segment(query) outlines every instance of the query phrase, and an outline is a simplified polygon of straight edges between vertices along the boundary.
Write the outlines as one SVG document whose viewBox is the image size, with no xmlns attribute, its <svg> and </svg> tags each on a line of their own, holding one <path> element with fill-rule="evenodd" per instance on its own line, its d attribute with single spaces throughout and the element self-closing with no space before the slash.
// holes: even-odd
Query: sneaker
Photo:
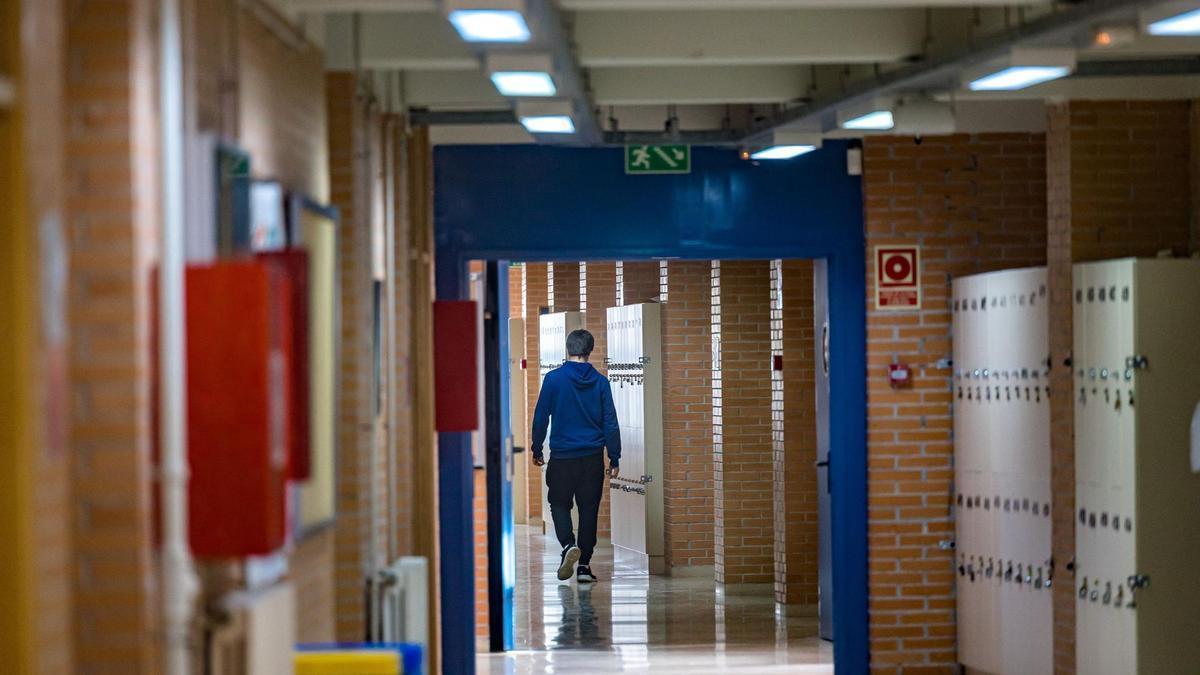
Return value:
<svg viewBox="0 0 1200 675">
<path fill-rule="evenodd" d="M 589 565 L 579 565 L 576 574 L 577 582 L 582 583 L 595 583 L 597 579 L 591 570 Z"/>
<path fill-rule="evenodd" d="M 570 579 L 574 566 L 581 556 L 581 552 L 578 547 L 571 545 L 563 549 L 561 556 L 561 560 L 557 575 L 559 580 L 566 580 Z"/>
</svg>

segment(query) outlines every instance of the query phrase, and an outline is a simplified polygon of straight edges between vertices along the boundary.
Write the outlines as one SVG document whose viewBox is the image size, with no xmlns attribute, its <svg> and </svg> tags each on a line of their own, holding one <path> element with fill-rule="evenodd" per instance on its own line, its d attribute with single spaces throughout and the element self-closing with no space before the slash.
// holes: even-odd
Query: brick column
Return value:
<svg viewBox="0 0 1200 675">
<path fill-rule="evenodd" d="M 65 4 L 67 35 L 67 137 L 68 233 L 71 252 L 70 295 L 72 442 L 74 471 L 75 651 L 80 672 L 160 673 L 161 615 L 157 589 L 158 567 L 151 540 L 152 446 L 151 324 L 150 283 L 157 258 L 157 228 L 159 223 L 155 24 L 151 4 L 145 0 L 120 0 L 112 2 L 77 2 Z"/>
<path fill-rule="evenodd" d="M 1075 489 L 1072 373 L 1065 364 L 1072 354 L 1073 263 L 1129 256 L 1152 256 L 1164 248 L 1183 255 L 1192 243 L 1190 164 L 1189 138 L 1191 123 L 1189 103 L 1178 101 L 1108 101 L 1104 102 L 1073 102 L 1049 107 L 1047 131 L 1048 283 L 1051 306 L 1049 332 L 1052 363 L 1051 376 L 1052 536 L 1056 578 L 1063 580 L 1054 587 L 1054 649 L 1055 673 L 1075 673 L 1075 590 L 1073 577 L 1065 568 L 1074 555 Z"/>
<path fill-rule="evenodd" d="M 711 263 L 707 261 L 671 261 L 668 266 L 668 300 L 662 306 L 662 342 L 664 393 L 664 511 L 667 567 L 671 574 L 681 574 L 691 567 L 704 569 L 713 566 L 714 508 L 711 304 Z"/>
<path fill-rule="evenodd" d="M 714 376 L 714 418 L 720 416 L 720 448 L 715 454 L 717 484 L 715 530 L 715 560 L 717 581 L 727 585 L 768 584 L 773 581 L 773 533 L 770 344 L 770 288 L 769 263 L 765 261 L 723 261 L 715 271 L 714 306 L 714 331 L 719 330 L 720 359 L 714 358 L 714 369 L 720 372 L 720 393 Z"/>
<path fill-rule="evenodd" d="M 548 309 L 548 263 L 525 263 L 525 287 L 526 345 L 528 357 L 526 375 L 527 414 L 529 418 L 526 430 L 527 434 L 531 433 L 531 421 L 540 390 L 539 357 L 540 342 L 539 317 L 544 309 Z M 527 493 L 529 522 L 537 524 L 541 522 L 542 514 L 542 487 L 541 470 L 531 466 L 528 474 Z M 524 461 L 531 461 L 532 454 L 528 453 Z"/>
<path fill-rule="evenodd" d="M 782 384 L 782 465 L 776 465 L 776 500 L 776 558 L 783 561 L 782 578 L 777 576 L 777 588 L 782 580 L 782 592 L 777 594 L 777 601 L 791 605 L 816 605 L 818 598 L 817 483 L 816 460 L 815 379 L 816 357 L 813 310 L 813 266 L 810 260 L 785 260 L 780 262 L 779 275 L 781 333 L 779 337 L 783 359 Z"/>
</svg>

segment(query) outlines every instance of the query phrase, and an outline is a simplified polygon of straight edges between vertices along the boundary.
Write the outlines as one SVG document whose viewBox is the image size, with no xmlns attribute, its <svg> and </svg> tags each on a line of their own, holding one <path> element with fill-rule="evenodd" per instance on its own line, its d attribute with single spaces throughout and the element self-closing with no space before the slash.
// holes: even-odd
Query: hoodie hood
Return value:
<svg viewBox="0 0 1200 675">
<path fill-rule="evenodd" d="M 563 364 L 562 369 L 563 372 L 577 389 L 589 389 L 595 387 L 600 380 L 600 375 L 596 369 L 589 363 L 583 362 L 568 361 Z"/>
</svg>

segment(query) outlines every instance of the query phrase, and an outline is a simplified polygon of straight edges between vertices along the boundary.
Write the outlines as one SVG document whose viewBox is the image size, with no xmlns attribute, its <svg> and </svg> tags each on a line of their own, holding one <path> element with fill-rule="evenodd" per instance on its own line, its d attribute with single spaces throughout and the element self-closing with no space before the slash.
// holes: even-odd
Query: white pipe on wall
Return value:
<svg viewBox="0 0 1200 675">
<path fill-rule="evenodd" d="M 170 675 L 188 675 L 191 659 L 189 635 L 197 583 L 187 539 L 187 512 L 188 478 L 186 447 L 186 401 L 184 251 L 184 158 L 183 77 L 180 10 L 179 0 L 159 0 L 160 52 L 159 90 L 160 96 L 162 203 L 162 226 L 160 244 L 158 310 L 161 468 L 163 599 L 166 645 L 166 672 Z"/>
</svg>

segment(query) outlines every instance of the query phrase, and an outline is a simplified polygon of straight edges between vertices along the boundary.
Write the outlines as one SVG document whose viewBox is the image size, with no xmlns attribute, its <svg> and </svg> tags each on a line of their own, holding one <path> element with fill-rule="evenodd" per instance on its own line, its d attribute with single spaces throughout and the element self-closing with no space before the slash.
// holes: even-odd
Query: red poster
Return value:
<svg viewBox="0 0 1200 675">
<path fill-rule="evenodd" d="M 875 276 L 876 296 L 876 310 L 909 310 L 921 308 L 920 269 L 919 246 L 876 246 L 875 251 L 876 272 Z"/>
</svg>

